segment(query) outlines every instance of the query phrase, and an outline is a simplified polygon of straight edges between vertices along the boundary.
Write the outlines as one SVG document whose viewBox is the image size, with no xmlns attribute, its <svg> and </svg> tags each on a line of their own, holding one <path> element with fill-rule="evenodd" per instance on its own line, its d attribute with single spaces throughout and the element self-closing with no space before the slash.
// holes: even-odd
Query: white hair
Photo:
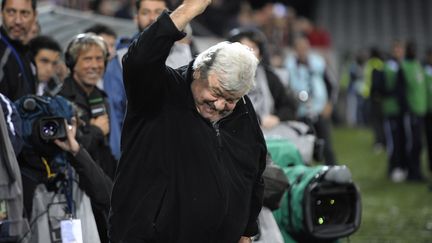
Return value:
<svg viewBox="0 0 432 243">
<path fill-rule="evenodd" d="M 210 73 L 214 73 L 218 78 L 222 88 L 226 91 L 232 93 L 239 93 L 243 95 L 249 92 L 255 86 L 255 74 L 258 63 L 258 60 L 250 48 L 237 42 L 233 43 L 224 41 L 226 42 L 221 42 L 209 48 L 197 56 L 194 62 L 193 67 L 194 70 L 199 72 L 201 78 L 207 78 Z"/>
</svg>

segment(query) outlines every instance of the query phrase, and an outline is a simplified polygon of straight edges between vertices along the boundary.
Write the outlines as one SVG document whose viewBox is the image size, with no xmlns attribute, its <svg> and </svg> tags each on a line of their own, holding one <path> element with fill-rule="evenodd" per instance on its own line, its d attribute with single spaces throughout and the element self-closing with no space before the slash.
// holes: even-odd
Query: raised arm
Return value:
<svg viewBox="0 0 432 243">
<path fill-rule="evenodd" d="M 171 69 L 165 66 L 165 62 L 175 41 L 182 39 L 185 35 L 182 31 L 185 26 L 195 17 L 204 11 L 211 1 L 209 0 L 186 0 L 175 10 L 169 16 L 166 11 L 160 16 L 156 22 L 151 25 L 140 34 L 137 40 L 132 43 L 127 53 L 123 59 L 123 64 L 124 72 L 123 72 L 125 88 L 128 100 L 128 111 L 132 111 L 157 112 L 161 104 L 165 97 L 165 92 L 170 81 L 167 73 L 172 72 Z"/>
<path fill-rule="evenodd" d="M 194 18 L 203 12 L 211 2 L 211 0 L 184 0 L 182 4 L 174 11 L 172 12 L 170 16 L 173 22 L 176 26 L 178 30 L 183 31 L 186 25 Z"/>
</svg>

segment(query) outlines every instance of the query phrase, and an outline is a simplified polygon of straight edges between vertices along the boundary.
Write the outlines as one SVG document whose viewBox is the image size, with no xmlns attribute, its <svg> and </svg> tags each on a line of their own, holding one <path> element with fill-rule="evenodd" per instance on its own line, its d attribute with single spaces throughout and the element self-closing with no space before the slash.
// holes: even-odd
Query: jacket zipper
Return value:
<svg viewBox="0 0 432 243">
<path fill-rule="evenodd" d="M 219 120 L 218 122 L 214 122 L 212 125 L 215 130 L 216 134 L 216 136 L 218 143 L 218 147 L 221 148 L 222 146 L 221 133 L 220 135 Z"/>
</svg>

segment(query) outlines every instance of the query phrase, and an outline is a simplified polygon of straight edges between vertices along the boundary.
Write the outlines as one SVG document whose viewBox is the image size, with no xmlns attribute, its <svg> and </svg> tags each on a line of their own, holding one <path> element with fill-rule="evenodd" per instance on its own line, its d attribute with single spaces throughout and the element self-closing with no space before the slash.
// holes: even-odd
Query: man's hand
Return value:
<svg viewBox="0 0 432 243">
<path fill-rule="evenodd" d="M 238 243 L 251 243 L 252 241 L 250 237 L 248 237 L 242 236 L 239 241 Z"/>
<path fill-rule="evenodd" d="M 200 14 L 203 13 L 206 8 L 211 4 L 211 0 L 184 0 L 182 4 L 175 10 L 172 12 L 170 16 L 173 22 L 179 30 L 183 30 L 188 23 L 195 17 Z"/>
<path fill-rule="evenodd" d="M 80 146 L 77 141 L 75 137 L 76 136 L 77 122 L 75 118 L 72 118 L 71 125 L 68 125 L 66 121 L 65 122 L 66 131 L 67 135 L 67 139 L 64 141 L 57 139 L 53 142 L 63 150 L 71 153 L 75 156 L 78 152 L 80 148 Z"/>
<path fill-rule="evenodd" d="M 210 5 L 212 1 L 210 0 L 184 0 L 182 5 L 185 7 L 190 9 L 198 15 L 204 12 L 208 5 Z"/>
<path fill-rule="evenodd" d="M 90 120 L 90 124 L 96 126 L 102 130 L 104 136 L 108 135 L 109 131 L 109 119 L 107 114 L 103 115 L 93 118 Z"/>
</svg>

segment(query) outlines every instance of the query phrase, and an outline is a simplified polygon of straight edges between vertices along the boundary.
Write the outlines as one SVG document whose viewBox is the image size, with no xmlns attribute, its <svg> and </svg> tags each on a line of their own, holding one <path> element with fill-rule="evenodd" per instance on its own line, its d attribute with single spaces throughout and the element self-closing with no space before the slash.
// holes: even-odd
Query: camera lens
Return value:
<svg viewBox="0 0 432 243">
<path fill-rule="evenodd" d="M 331 195 L 322 195 L 317 198 L 315 202 L 315 225 L 340 225 L 349 222 L 350 217 L 352 213 L 350 206 L 350 195 L 343 195 L 335 193 Z"/>
<path fill-rule="evenodd" d="M 41 131 L 42 129 L 42 134 L 47 137 L 51 137 L 55 135 L 57 133 L 59 126 L 57 122 L 55 121 L 49 121 L 43 125 Z"/>
</svg>

